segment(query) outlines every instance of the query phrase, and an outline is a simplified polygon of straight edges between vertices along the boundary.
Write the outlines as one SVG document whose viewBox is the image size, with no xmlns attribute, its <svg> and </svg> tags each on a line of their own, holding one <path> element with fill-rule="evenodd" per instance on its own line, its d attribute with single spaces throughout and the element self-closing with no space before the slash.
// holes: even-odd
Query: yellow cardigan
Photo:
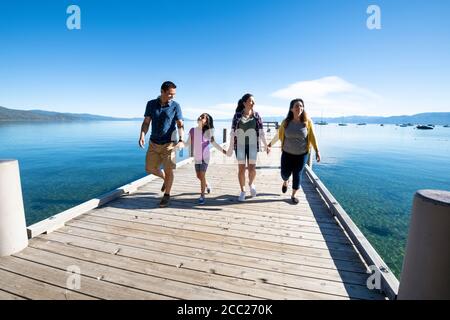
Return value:
<svg viewBox="0 0 450 320">
<path fill-rule="evenodd" d="M 312 145 L 317 155 L 318 151 L 319 153 L 317 142 L 315 136 L 313 127 L 313 123 L 311 119 L 308 119 L 306 124 L 307 132 L 307 144 L 308 154 L 310 151 L 310 146 Z M 270 146 L 272 146 L 279 140 L 281 140 L 282 149 L 283 147 L 285 136 L 285 119 L 281 124 L 276 135 L 274 137 L 270 143 Z"/>
</svg>

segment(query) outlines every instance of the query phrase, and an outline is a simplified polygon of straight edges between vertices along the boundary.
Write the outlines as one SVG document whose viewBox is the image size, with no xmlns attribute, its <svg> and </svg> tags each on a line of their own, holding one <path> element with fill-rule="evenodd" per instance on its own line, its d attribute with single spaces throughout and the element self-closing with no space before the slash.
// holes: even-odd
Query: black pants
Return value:
<svg viewBox="0 0 450 320">
<path fill-rule="evenodd" d="M 283 181 L 287 181 L 292 174 L 293 178 L 293 183 L 292 187 L 294 190 L 298 190 L 300 186 L 301 182 L 301 176 L 306 162 L 308 158 L 308 153 L 300 155 L 294 155 L 283 151 L 281 158 L 281 176 Z"/>
</svg>

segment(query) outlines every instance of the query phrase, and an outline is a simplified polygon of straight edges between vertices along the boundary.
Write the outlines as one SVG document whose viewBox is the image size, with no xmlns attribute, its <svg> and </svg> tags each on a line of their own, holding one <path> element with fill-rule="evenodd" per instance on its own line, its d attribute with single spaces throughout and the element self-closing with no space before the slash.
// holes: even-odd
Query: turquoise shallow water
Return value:
<svg viewBox="0 0 450 320">
<path fill-rule="evenodd" d="M 315 126 L 323 159 L 322 164 L 313 166 L 314 170 L 352 218 L 386 262 L 398 276 L 401 270 L 408 229 L 413 197 L 415 192 L 420 189 L 437 189 L 450 190 L 450 129 L 441 127 L 428 131 L 417 130 L 412 127 L 382 126 L 376 125 L 339 127 L 335 123 L 327 126 Z"/>
<path fill-rule="evenodd" d="M 339 127 L 333 123 L 327 126 L 315 126 L 323 160 L 321 164 L 312 167 L 396 274 L 400 273 L 414 192 L 419 189 L 441 189 L 450 190 L 450 128 L 437 127 L 430 131 L 415 130 L 411 127 L 404 128 L 393 126 L 381 127 L 377 125 Z M 0 124 L 0 159 L 19 159 L 27 223 L 29 225 L 146 175 L 144 169 L 145 150 L 138 147 L 137 142 L 141 123 L 136 121 L 124 122 L 93 122 L 14 124 Z M 225 122 L 216 122 L 216 135 L 219 142 L 222 138 L 222 128 L 230 125 Z M 186 130 L 195 124 L 187 122 Z"/>
</svg>

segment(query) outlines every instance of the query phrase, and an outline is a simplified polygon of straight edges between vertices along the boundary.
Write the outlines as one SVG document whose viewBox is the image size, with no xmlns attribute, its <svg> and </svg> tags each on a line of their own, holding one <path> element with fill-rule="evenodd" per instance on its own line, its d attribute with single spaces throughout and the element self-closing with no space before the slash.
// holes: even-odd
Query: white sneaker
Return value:
<svg viewBox="0 0 450 320">
<path fill-rule="evenodd" d="M 252 197 L 256 197 L 257 193 L 255 186 L 252 184 L 250 187 L 250 192 Z"/>
<path fill-rule="evenodd" d="M 245 200 L 246 195 L 245 191 L 242 191 L 240 194 L 240 195 L 238 199 L 239 202 L 244 202 Z"/>
</svg>

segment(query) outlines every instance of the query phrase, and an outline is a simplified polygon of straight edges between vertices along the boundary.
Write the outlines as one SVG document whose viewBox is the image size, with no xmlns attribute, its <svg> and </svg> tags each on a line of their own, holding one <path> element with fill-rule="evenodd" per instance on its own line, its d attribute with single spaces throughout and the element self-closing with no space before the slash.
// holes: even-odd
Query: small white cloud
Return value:
<svg viewBox="0 0 450 320">
<path fill-rule="evenodd" d="M 271 94 L 272 97 L 280 98 L 284 100 L 289 100 L 297 98 L 303 98 L 306 108 L 310 113 L 316 116 L 322 113 L 327 116 L 341 116 L 344 114 L 377 114 L 377 108 L 381 102 L 381 97 L 367 89 L 359 87 L 337 76 L 331 76 L 313 80 L 296 82 L 285 88 L 276 91 Z"/>
</svg>

